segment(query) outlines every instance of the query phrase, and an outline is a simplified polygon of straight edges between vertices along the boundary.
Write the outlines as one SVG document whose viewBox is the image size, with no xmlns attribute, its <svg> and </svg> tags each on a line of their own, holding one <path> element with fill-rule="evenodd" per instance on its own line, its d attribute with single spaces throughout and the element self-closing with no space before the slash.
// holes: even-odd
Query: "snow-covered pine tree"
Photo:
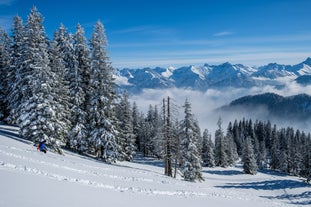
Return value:
<svg viewBox="0 0 311 207">
<path fill-rule="evenodd" d="M 222 121 L 220 117 L 217 123 L 218 127 L 218 128 L 215 132 L 215 162 L 216 166 L 224 167 L 228 167 L 229 163 L 228 162 L 228 156 L 226 152 L 226 147 L 227 145 L 221 125 L 222 125 Z"/>
<path fill-rule="evenodd" d="M 89 123 L 90 135 L 89 140 L 96 152 L 97 158 L 102 158 L 105 162 L 110 163 L 114 162 L 118 159 L 120 147 L 117 140 L 117 134 L 115 116 L 115 103 L 116 96 L 114 80 L 112 75 L 113 69 L 110 63 L 106 49 L 107 45 L 107 41 L 103 24 L 99 20 L 95 26 L 92 37 L 90 41 L 91 61 L 90 84 L 89 95 L 90 99 L 88 107 Z"/>
<path fill-rule="evenodd" d="M 59 121 L 57 116 L 56 97 L 53 90 L 53 84 L 55 80 L 55 75 L 52 71 L 49 65 L 49 60 L 47 40 L 42 22 L 43 22 L 43 18 L 36 8 L 37 7 L 33 7 L 29 15 L 25 28 L 25 37 L 24 35 L 25 46 L 22 50 L 21 58 L 25 61 L 21 63 L 23 67 L 20 67 L 19 74 L 21 78 L 20 82 L 19 82 L 22 93 L 22 100 L 18 111 L 20 112 L 19 123 L 21 135 L 25 138 L 32 141 L 39 141 L 42 139 L 46 139 L 48 144 L 58 152 L 61 153 L 60 147 L 63 141 L 56 134 L 58 123 Z"/>
<path fill-rule="evenodd" d="M 206 167 L 215 167 L 215 156 L 214 151 L 215 149 L 214 144 L 211 139 L 211 135 L 209 133 L 207 129 L 205 129 L 203 133 L 202 152 L 202 157 L 203 165 Z"/>
<path fill-rule="evenodd" d="M 254 153 L 253 145 L 250 137 L 246 137 L 244 141 L 243 155 L 242 158 L 243 165 L 243 169 L 246 174 L 256 174 L 258 169 L 256 159 Z"/>
<path fill-rule="evenodd" d="M 19 16 L 15 16 L 13 22 L 12 33 L 12 37 L 13 43 L 11 53 L 11 65 L 8 76 L 8 80 L 11 84 L 9 87 L 9 93 L 7 98 L 8 102 L 8 107 L 10 112 L 7 121 L 11 124 L 17 124 L 19 115 L 18 109 L 22 99 L 22 91 L 20 87 L 22 82 L 20 74 L 20 71 L 23 66 L 23 58 L 22 54 L 24 49 L 25 35 L 24 28 L 22 20 Z"/>
<path fill-rule="evenodd" d="M 9 84 L 11 84 L 8 79 L 11 62 L 11 53 L 10 55 L 11 47 L 11 40 L 6 32 L 0 28 L 0 80 L 1 78 L 0 87 L 0 121 L 8 117 L 9 111 L 8 102 L 7 98 L 9 91 Z"/>
<path fill-rule="evenodd" d="M 73 67 L 69 71 L 68 78 L 70 81 L 69 87 L 72 107 L 71 110 L 71 121 L 72 127 L 69 134 L 69 143 L 71 148 L 81 153 L 85 152 L 88 148 L 88 143 L 87 139 L 88 135 L 87 124 L 87 103 L 89 99 L 87 91 L 89 90 L 90 72 L 90 54 L 85 37 L 84 36 L 84 31 L 80 24 L 78 24 L 76 32 L 73 37 L 73 47 L 75 56 L 72 57 L 73 60 L 76 60 L 76 64 L 73 64 Z"/>
<path fill-rule="evenodd" d="M 183 174 L 184 179 L 188 181 L 201 180 L 199 181 L 204 180 L 201 173 L 202 166 L 201 165 L 201 158 L 200 153 L 197 147 L 200 135 L 196 133 L 197 131 L 194 121 L 193 115 L 191 111 L 191 105 L 190 103 L 187 99 L 184 106 L 185 110 L 185 117 L 183 121 L 182 122 L 181 128 L 183 132 L 182 134 L 181 143 L 181 171 Z"/>
<path fill-rule="evenodd" d="M 132 117 L 131 105 L 128 99 L 128 94 L 124 91 L 121 97 L 120 103 L 118 105 L 117 109 L 118 127 L 119 131 L 118 138 L 121 148 L 121 159 L 128 161 L 132 161 L 134 157 L 136 151 L 135 140 L 135 136 L 133 132 Z"/>
</svg>

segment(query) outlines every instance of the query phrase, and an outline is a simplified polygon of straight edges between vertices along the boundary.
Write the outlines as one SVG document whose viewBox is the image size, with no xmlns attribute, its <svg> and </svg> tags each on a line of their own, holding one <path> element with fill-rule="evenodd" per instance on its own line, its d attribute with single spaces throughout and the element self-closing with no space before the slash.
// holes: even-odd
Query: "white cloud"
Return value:
<svg viewBox="0 0 311 207">
<path fill-rule="evenodd" d="M 224 36 L 229 36 L 235 34 L 233 32 L 227 31 L 222 31 L 224 32 L 215 33 L 213 36 L 219 37 Z"/>
</svg>

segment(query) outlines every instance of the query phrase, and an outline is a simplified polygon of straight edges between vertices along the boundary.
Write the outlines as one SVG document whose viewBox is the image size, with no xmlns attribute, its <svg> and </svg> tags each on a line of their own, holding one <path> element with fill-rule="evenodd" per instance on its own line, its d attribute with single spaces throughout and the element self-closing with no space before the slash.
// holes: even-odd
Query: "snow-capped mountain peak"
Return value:
<svg viewBox="0 0 311 207">
<path fill-rule="evenodd" d="M 311 58 L 308 58 L 301 63 L 292 66 L 273 63 L 256 68 L 257 67 L 251 67 L 240 64 L 232 64 L 228 62 L 218 65 L 213 65 L 205 64 L 202 66 L 195 66 L 193 65 L 176 68 L 172 67 L 164 68 L 158 67 L 154 68 L 132 69 L 122 69 L 115 73 L 118 84 L 122 87 L 127 89 L 131 92 L 138 92 L 146 88 L 150 88 L 154 89 L 159 88 L 169 88 L 173 87 L 182 88 L 190 88 L 194 90 L 205 90 L 209 88 L 222 87 L 245 87 L 247 88 L 255 86 L 260 86 L 270 84 L 275 85 L 279 85 L 278 78 L 288 77 L 295 79 L 304 75 L 311 75 Z"/>
<path fill-rule="evenodd" d="M 296 70 L 296 71 L 300 76 L 303 75 L 310 75 L 311 73 L 311 58 L 307 58 L 305 61 L 297 65 L 293 66 Z"/>
<path fill-rule="evenodd" d="M 172 66 L 168 67 L 165 71 L 161 73 L 162 76 L 168 78 L 174 73 L 172 72 L 176 69 Z"/>
<path fill-rule="evenodd" d="M 203 69 L 198 67 L 192 66 L 191 67 L 191 71 L 199 76 L 200 79 L 204 80 L 205 79 L 204 70 L 205 69 L 201 70 Z"/>
</svg>

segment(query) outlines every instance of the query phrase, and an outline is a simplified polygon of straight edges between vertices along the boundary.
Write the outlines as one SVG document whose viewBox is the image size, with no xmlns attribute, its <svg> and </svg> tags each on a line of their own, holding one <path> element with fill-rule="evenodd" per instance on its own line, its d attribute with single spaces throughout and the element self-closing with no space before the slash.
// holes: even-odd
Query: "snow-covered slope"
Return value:
<svg viewBox="0 0 311 207">
<path fill-rule="evenodd" d="M 47 207 L 90 206 L 94 207 L 105 206 L 131 206 L 135 207 L 146 206 L 150 207 L 167 206 L 186 206 L 249 207 L 306 206 L 311 204 L 310 186 L 298 178 L 285 176 L 269 172 L 261 172 L 254 176 L 243 174 L 241 168 L 235 167 L 225 169 L 221 168 L 203 168 L 204 182 L 192 183 L 184 181 L 180 178 L 174 179 L 163 175 L 162 161 L 137 157 L 133 163 L 123 162 L 109 165 L 93 159 L 77 155 L 66 151 L 64 156 L 49 152 L 45 154 L 38 152 L 31 142 L 16 138 L 17 129 L 13 127 L 0 126 L 0 206 L 7 207 L 21 206 L 26 207 L 43 206 Z"/>
<path fill-rule="evenodd" d="M 210 65 L 206 64 L 202 66 L 188 66 L 177 68 L 170 67 L 168 68 L 161 68 L 159 67 L 155 68 L 133 69 L 124 69 L 116 71 L 116 79 L 121 88 L 125 88 L 134 93 L 142 91 L 144 89 L 160 89 L 177 87 L 175 88 L 191 88 L 189 89 L 204 91 L 209 88 L 229 87 L 240 88 L 249 88 L 254 86 L 271 85 L 279 85 L 278 78 L 288 77 L 294 79 L 303 75 L 311 75 L 311 58 L 307 58 L 305 61 L 296 65 L 281 65 L 276 63 L 272 63 L 258 68 L 245 66 L 241 64 L 236 64 L 226 63 L 218 65 Z"/>
</svg>

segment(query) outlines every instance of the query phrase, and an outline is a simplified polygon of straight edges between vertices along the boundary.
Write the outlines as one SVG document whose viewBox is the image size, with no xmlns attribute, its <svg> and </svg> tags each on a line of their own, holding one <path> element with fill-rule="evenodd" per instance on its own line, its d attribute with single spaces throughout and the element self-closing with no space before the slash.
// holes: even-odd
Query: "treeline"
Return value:
<svg viewBox="0 0 311 207">
<path fill-rule="evenodd" d="M 104 28 L 101 22 L 97 22 L 94 28 L 92 36 L 88 42 L 85 37 L 83 28 L 78 23 L 75 34 L 68 33 L 66 28 L 62 25 L 55 31 L 53 39 L 49 40 L 44 31 L 42 15 L 34 7 L 31 11 L 25 24 L 19 16 L 14 17 L 11 35 L 7 34 L 4 30 L 0 30 L 0 121 L 19 126 L 21 136 L 36 143 L 45 138 L 50 148 L 61 154 L 64 147 L 81 154 L 91 155 L 107 163 L 112 163 L 116 161 L 132 161 L 136 153 L 163 159 L 165 168 L 164 173 L 169 176 L 176 177 L 178 172 L 188 181 L 203 180 L 201 173 L 202 165 L 208 167 L 220 166 L 224 167 L 233 166 L 241 159 L 245 173 L 254 174 L 260 169 L 271 169 L 305 177 L 311 179 L 311 146 L 310 135 L 291 128 L 283 129 L 278 129 L 269 122 L 263 122 L 257 121 L 253 124 L 251 120 L 243 120 L 230 123 L 225 133 L 222 127 L 221 119 L 218 120 L 218 128 L 215 133 L 215 143 L 211 140 L 211 135 L 206 128 L 202 133 L 198 123 L 191 110 L 191 103 L 187 99 L 183 105 L 184 115 L 182 120 L 178 120 L 177 112 L 179 107 L 167 96 L 159 106 L 150 106 L 146 114 L 142 113 L 136 104 L 131 105 L 127 92 L 117 93 L 117 86 L 114 81 L 113 70 L 107 52 L 107 41 Z"/>
<path fill-rule="evenodd" d="M 215 165 L 225 167 L 233 165 L 240 157 L 243 164 L 244 171 L 251 174 L 255 174 L 258 169 L 270 169 L 275 170 L 292 175 L 301 176 L 310 179 L 311 175 L 311 140 L 310 133 L 307 134 L 302 131 L 294 129 L 290 127 L 277 129 L 276 125 L 272 126 L 270 122 L 257 121 L 254 123 L 250 120 L 243 120 L 232 123 L 230 122 L 227 128 L 225 136 L 220 124 L 218 124 L 219 128 L 215 134 L 215 142 L 216 146 L 215 153 Z"/>
</svg>

